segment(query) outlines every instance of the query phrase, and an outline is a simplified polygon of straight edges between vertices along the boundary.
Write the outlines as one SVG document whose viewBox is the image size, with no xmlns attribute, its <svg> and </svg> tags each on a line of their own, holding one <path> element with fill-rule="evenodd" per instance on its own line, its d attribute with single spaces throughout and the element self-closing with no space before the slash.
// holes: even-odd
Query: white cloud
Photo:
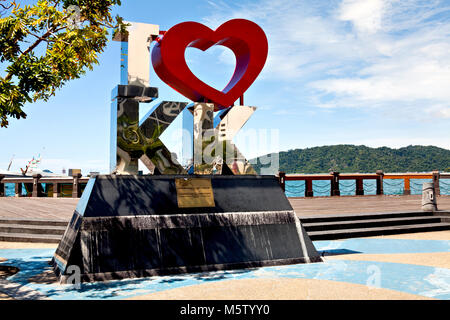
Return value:
<svg viewBox="0 0 450 320">
<path fill-rule="evenodd" d="M 311 82 L 310 87 L 316 89 L 318 94 L 335 94 L 333 104 L 337 107 L 357 107 L 366 106 L 390 108 L 394 107 L 399 108 L 411 109 L 422 117 L 424 113 L 430 116 L 437 114 L 445 118 L 450 118 L 448 111 L 450 104 L 450 50 L 448 42 L 450 35 L 450 25 L 425 31 L 421 30 L 396 41 L 387 41 L 383 44 L 388 55 L 377 57 L 368 66 L 358 70 L 357 75 L 352 77 L 342 77 L 329 78 Z"/>
<path fill-rule="evenodd" d="M 439 118 L 445 118 L 450 119 L 450 107 L 446 106 L 439 107 L 439 106 L 436 108 L 432 108 L 434 107 L 429 108 L 426 110 L 431 116 Z"/>
<path fill-rule="evenodd" d="M 269 58 L 260 78 L 280 81 L 294 89 L 302 87 L 302 92 L 292 96 L 292 100 L 305 101 L 318 107 L 332 109 L 341 108 L 378 109 L 390 117 L 403 117 L 406 112 L 411 119 L 423 121 L 434 117 L 449 118 L 450 98 L 450 25 L 449 19 L 450 7 L 449 1 L 393 0 L 348 0 L 319 2 L 315 1 L 261 0 L 256 3 L 237 5 L 225 4 L 222 10 L 217 6 L 214 14 L 203 21 L 211 27 L 215 27 L 232 18 L 246 18 L 256 22 L 265 30 L 269 41 Z"/>
<path fill-rule="evenodd" d="M 344 0 L 341 4 L 339 11 L 340 11 L 339 18 L 344 21 L 348 21 L 352 22 L 356 29 L 360 32 L 374 33 L 381 29 L 381 23 L 383 15 L 387 5 L 387 1 L 379 0 Z"/>
</svg>

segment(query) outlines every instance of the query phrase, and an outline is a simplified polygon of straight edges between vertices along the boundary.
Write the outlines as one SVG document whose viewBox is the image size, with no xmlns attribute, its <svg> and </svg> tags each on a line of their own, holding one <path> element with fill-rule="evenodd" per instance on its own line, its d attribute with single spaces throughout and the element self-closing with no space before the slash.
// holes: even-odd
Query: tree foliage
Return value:
<svg viewBox="0 0 450 320">
<path fill-rule="evenodd" d="M 124 25 L 120 17 L 112 17 L 111 13 L 113 5 L 120 5 L 120 0 L 39 0 L 33 5 L 22 6 L 14 1 L 8 2 L 0 0 L 1 7 L 0 14 L 0 61 L 4 69 L 4 76 L 0 78 L 0 127 L 8 127 L 8 118 L 13 117 L 18 119 L 26 117 L 26 113 L 22 109 L 25 103 L 40 100 L 47 101 L 55 92 L 69 81 L 78 78 L 88 70 L 92 70 L 94 65 L 98 63 L 98 56 L 104 49 L 107 43 L 108 29 L 123 30 Z"/>
<path fill-rule="evenodd" d="M 328 173 L 332 171 L 337 171 L 343 173 L 373 173 L 377 170 L 382 170 L 385 172 L 429 172 L 433 170 L 450 171 L 450 150 L 445 149 L 432 146 L 412 146 L 396 149 L 392 149 L 387 147 L 371 148 L 366 146 L 344 145 L 335 145 L 333 146 L 326 146 L 303 149 L 297 149 L 279 153 L 279 164 L 280 170 L 289 173 Z M 254 167 L 258 171 L 261 166 L 259 161 Z"/>
</svg>

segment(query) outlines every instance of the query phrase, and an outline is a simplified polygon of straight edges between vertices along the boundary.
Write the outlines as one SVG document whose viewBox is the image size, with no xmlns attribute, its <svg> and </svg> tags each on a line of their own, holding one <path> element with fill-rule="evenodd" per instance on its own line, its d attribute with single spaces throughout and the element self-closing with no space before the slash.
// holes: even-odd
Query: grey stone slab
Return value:
<svg viewBox="0 0 450 320">
<path fill-rule="evenodd" d="M 162 254 L 162 268 L 166 268 L 184 266 L 192 266 L 205 264 L 203 241 L 201 231 L 199 228 L 189 228 L 187 229 L 177 228 L 171 229 L 159 229 L 160 237 L 160 247 Z"/>
<path fill-rule="evenodd" d="M 279 185 L 276 177 L 272 176 L 199 176 L 203 178 L 211 178 L 215 204 L 214 208 L 178 208 L 174 178 L 187 176 L 177 175 L 151 176 L 124 176 L 104 175 L 97 177 L 83 217 L 140 215 L 153 215 L 199 213 L 242 212 L 292 210 L 291 206 Z"/>
</svg>

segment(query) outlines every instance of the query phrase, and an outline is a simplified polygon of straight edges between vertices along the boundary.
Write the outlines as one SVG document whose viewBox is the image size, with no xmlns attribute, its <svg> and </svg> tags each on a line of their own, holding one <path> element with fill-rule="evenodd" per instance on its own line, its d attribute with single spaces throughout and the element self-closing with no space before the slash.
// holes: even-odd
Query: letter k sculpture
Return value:
<svg viewBox="0 0 450 320">
<path fill-rule="evenodd" d="M 249 162 L 242 154 L 232 141 L 237 132 L 241 129 L 251 116 L 256 109 L 255 107 L 236 105 L 219 112 L 218 116 L 220 121 L 216 127 L 214 127 L 214 103 L 194 103 L 192 110 L 194 118 L 194 174 L 227 174 L 231 175 L 256 174 L 256 172 Z"/>
<path fill-rule="evenodd" d="M 152 174 L 185 174 L 186 170 L 180 165 L 176 159 L 176 155 L 171 153 L 159 138 L 165 130 L 185 108 L 188 103 L 182 102 L 164 101 L 159 104 L 139 121 L 139 101 L 142 101 L 142 95 L 137 96 L 131 89 L 141 90 L 144 88 L 130 85 L 119 85 L 113 98 L 111 112 L 111 155 L 110 164 L 112 173 L 138 175 L 138 160 L 142 161 Z M 151 92 L 144 95 L 151 96 Z"/>
</svg>

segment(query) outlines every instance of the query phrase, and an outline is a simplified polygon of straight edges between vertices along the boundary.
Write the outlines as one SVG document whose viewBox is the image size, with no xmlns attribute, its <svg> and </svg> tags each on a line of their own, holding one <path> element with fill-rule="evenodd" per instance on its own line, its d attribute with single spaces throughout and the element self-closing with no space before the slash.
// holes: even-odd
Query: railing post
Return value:
<svg viewBox="0 0 450 320">
<path fill-rule="evenodd" d="M 440 183 L 439 185 L 440 179 L 440 172 L 436 170 L 432 172 L 433 176 L 432 178 L 434 185 L 435 191 L 435 195 L 440 195 Z"/>
<path fill-rule="evenodd" d="M 16 182 L 15 185 L 15 197 L 22 197 L 22 183 L 18 182 Z"/>
<path fill-rule="evenodd" d="M 5 176 L 4 175 L 0 175 L 0 197 L 5 197 L 6 195 L 5 189 L 5 185 L 2 181 L 2 180 Z"/>
<path fill-rule="evenodd" d="M 314 195 L 313 190 L 312 179 L 305 179 L 305 197 L 313 197 Z"/>
<path fill-rule="evenodd" d="M 33 184 L 32 193 L 32 197 L 40 197 L 42 193 L 41 188 L 42 190 L 42 186 L 39 183 L 39 179 L 43 176 L 39 174 L 33 174 Z"/>
<path fill-rule="evenodd" d="M 60 188 L 61 190 L 60 186 L 61 186 L 59 183 L 55 182 L 53 184 L 53 197 L 56 198 L 60 197 Z"/>
<path fill-rule="evenodd" d="M 284 193 L 285 191 L 285 176 L 286 176 L 285 172 L 281 172 L 281 170 L 278 175 L 279 183 L 283 191 Z"/>
<path fill-rule="evenodd" d="M 82 176 L 81 173 L 75 173 L 73 176 L 73 181 L 72 194 L 72 198 L 79 198 L 81 195 L 81 190 L 79 182 L 79 178 Z"/>
<path fill-rule="evenodd" d="M 331 196 L 340 196 L 339 183 L 339 172 L 332 172 L 330 173 L 334 176 L 333 177 L 331 181 Z"/>
<path fill-rule="evenodd" d="M 355 194 L 358 195 L 364 195 L 364 191 L 363 178 L 356 178 L 356 189 Z"/>
<path fill-rule="evenodd" d="M 383 182 L 384 172 L 381 170 L 377 170 L 376 173 L 378 175 L 376 181 L 376 194 L 379 195 L 383 195 L 384 193 L 383 186 Z"/>
<path fill-rule="evenodd" d="M 410 179 L 409 177 L 405 177 L 404 180 L 404 190 L 403 194 L 405 195 L 409 195 L 411 194 L 410 185 Z"/>
</svg>

